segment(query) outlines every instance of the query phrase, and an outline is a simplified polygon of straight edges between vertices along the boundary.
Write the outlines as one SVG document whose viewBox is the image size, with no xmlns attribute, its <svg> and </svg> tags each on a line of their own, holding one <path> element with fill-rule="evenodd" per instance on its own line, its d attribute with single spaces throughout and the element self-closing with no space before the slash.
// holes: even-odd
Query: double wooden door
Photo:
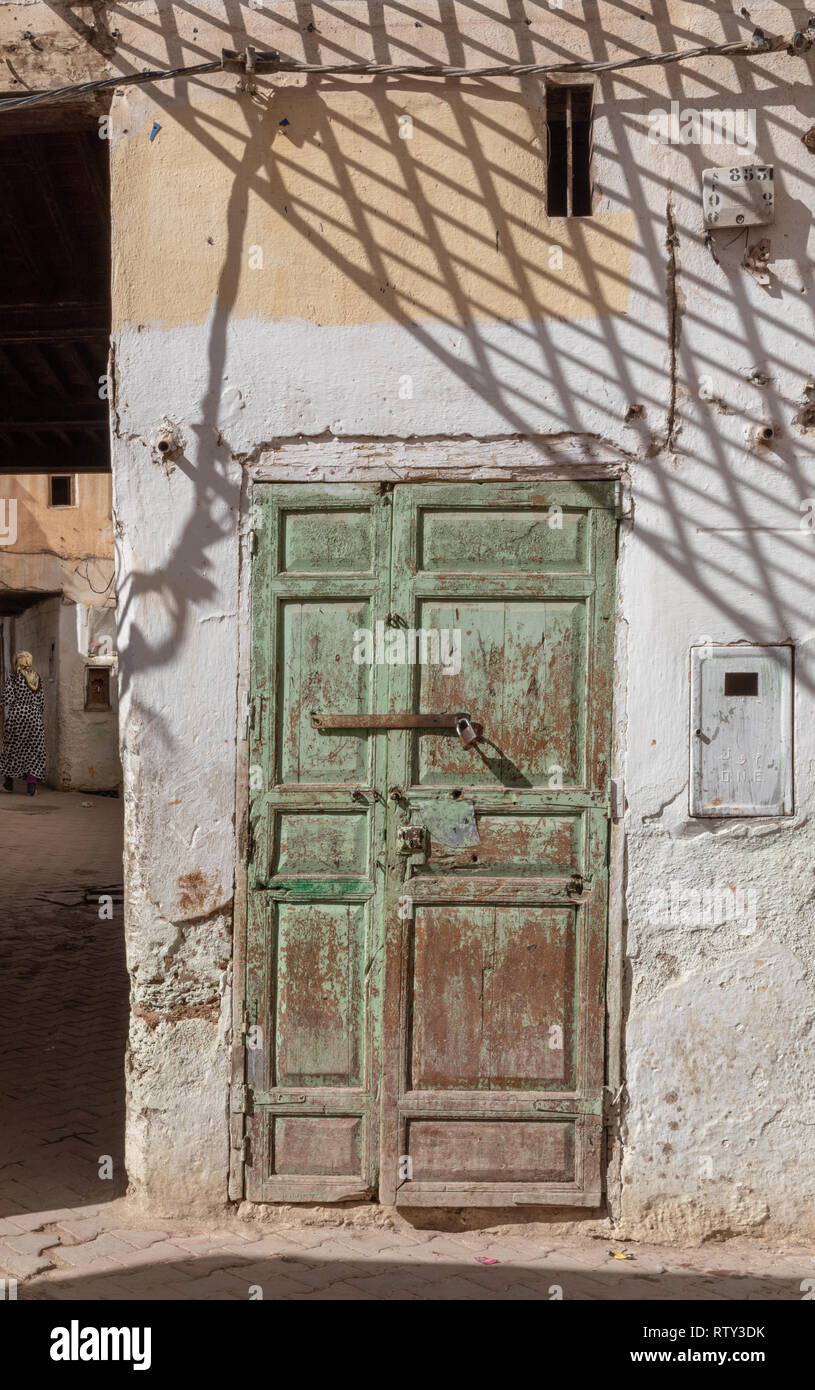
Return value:
<svg viewBox="0 0 815 1390">
<path fill-rule="evenodd" d="M 609 785 L 616 502 L 612 484 L 536 484 L 258 485 L 255 490 L 250 758 L 250 845 L 246 999 L 247 1197 L 260 1201 L 314 1202 L 375 1196 L 401 1205 L 598 1205 L 601 1193 Z M 468 744 L 453 725 L 464 714 L 478 735 Z"/>
</svg>

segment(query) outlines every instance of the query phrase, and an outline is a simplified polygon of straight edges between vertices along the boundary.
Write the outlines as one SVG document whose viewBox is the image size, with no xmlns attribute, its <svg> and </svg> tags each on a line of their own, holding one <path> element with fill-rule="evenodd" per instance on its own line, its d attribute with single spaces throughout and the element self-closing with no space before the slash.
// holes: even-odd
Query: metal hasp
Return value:
<svg viewBox="0 0 815 1390">
<path fill-rule="evenodd" d="M 340 715 L 322 715 L 311 712 L 311 724 L 313 728 L 326 730 L 331 729 L 449 729 L 459 731 L 459 724 L 463 722 L 472 733 L 471 737 L 466 739 L 460 734 L 462 741 L 472 742 L 474 737 L 478 737 L 482 726 L 471 724 L 468 717 L 462 714 L 419 714 L 408 712 L 388 714 Z"/>
<path fill-rule="evenodd" d="M 425 847 L 426 832 L 424 825 L 408 825 L 397 828 L 397 840 L 399 852 L 405 854 L 412 854 L 421 853 Z"/>
<path fill-rule="evenodd" d="M 574 874 L 567 884 L 566 893 L 569 900 L 576 904 L 582 904 L 589 901 L 593 890 L 593 877 L 584 878 L 580 872 Z"/>
</svg>

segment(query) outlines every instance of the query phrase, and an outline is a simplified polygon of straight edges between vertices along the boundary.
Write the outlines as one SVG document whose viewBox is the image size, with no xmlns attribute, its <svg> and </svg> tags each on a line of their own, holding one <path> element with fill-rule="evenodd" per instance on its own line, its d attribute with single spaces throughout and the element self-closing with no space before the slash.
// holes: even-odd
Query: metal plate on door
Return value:
<svg viewBox="0 0 815 1390">
<path fill-rule="evenodd" d="M 419 854 L 425 849 L 425 828 L 421 825 L 407 825 L 398 828 L 397 839 L 400 853 L 407 854 Z"/>
</svg>

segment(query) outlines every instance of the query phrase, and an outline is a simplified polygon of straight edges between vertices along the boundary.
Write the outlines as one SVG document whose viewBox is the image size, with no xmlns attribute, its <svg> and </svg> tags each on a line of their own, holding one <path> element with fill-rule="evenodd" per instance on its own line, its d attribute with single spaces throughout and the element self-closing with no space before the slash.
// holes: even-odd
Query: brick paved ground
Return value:
<svg viewBox="0 0 815 1390">
<path fill-rule="evenodd" d="M 47 1213 L 39 1229 L 32 1231 L 33 1218 L 13 1217 L 0 1223 L 0 1270 L 19 1279 L 19 1299 L 169 1300 L 455 1300 L 801 1300 L 803 1282 L 815 1276 L 813 1253 L 788 1247 L 785 1254 L 744 1239 L 691 1251 L 637 1245 L 627 1246 L 636 1256 L 630 1263 L 611 1259 L 607 1239 L 552 1239 L 542 1227 L 448 1233 L 381 1226 L 360 1229 L 341 1225 L 283 1224 L 270 1227 L 236 1218 L 209 1226 L 138 1221 L 126 1201 L 79 1211 Z M 482 1266 L 478 1257 L 494 1258 L 497 1264 Z"/>
<path fill-rule="evenodd" d="M 612 1260 L 606 1250 L 620 1247 L 611 1237 L 559 1239 L 542 1225 L 449 1232 L 413 1228 L 406 1220 L 368 1210 L 320 1224 L 307 1212 L 296 1222 L 279 1212 L 264 1220 L 251 1208 L 210 1223 L 146 1220 L 126 1198 L 122 1156 L 124 1051 L 128 995 L 120 902 L 111 921 L 98 918 L 98 891 L 121 883 L 121 804 L 113 799 L 44 791 L 34 798 L 0 796 L 0 1277 L 16 1280 L 18 1299 L 179 1300 L 293 1300 L 766 1299 L 799 1300 L 802 1281 L 815 1278 L 815 1252 L 746 1239 L 687 1251 L 632 1244 L 632 1262 Z M 113 1159 L 113 1180 L 99 1178 L 99 1157 L 106 1154 Z"/>
</svg>

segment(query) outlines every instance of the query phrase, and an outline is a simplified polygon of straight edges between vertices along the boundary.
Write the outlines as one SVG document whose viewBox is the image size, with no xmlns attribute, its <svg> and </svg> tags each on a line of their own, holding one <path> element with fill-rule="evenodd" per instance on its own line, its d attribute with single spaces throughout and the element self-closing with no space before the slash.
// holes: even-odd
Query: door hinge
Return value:
<svg viewBox="0 0 815 1390">
<path fill-rule="evenodd" d="M 244 722 L 243 741 L 249 741 L 250 733 L 254 728 L 255 721 L 254 704 L 254 700 L 247 695 L 245 698 L 244 713 Z"/>
<path fill-rule="evenodd" d="M 232 1113 L 246 1115 L 252 1113 L 251 1100 L 251 1093 L 247 1084 L 243 1083 L 239 1083 L 233 1087 L 232 1092 L 231 1107 Z"/>
<path fill-rule="evenodd" d="M 233 1152 L 239 1154 L 241 1161 L 247 1162 L 250 1138 L 246 1130 L 244 1116 L 236 1115 L 232 1128 L 230 1146 Z"/>
<path fill-rule="evenodd" d="M 624 1080 L 615 1091 L 607 1084 L 603 1086 L 602 1123 L 605 1128 L 613 1128 L 619 1125 L 621 1097 L 625 1087 Z"/>
<path fill-rule="evenodd" d="M 233 1152 L 237 1154 L 241 1162 L 247 1164 L 251 1164 L 250 1149 L 251 1142 L 249 1134 L 245 1133 L 234 1133 L 231 1140 L 231 1147 Z M 241 1129 L 243 1129 L 243 1121 L 241 1121 Z"/>
</svg>

